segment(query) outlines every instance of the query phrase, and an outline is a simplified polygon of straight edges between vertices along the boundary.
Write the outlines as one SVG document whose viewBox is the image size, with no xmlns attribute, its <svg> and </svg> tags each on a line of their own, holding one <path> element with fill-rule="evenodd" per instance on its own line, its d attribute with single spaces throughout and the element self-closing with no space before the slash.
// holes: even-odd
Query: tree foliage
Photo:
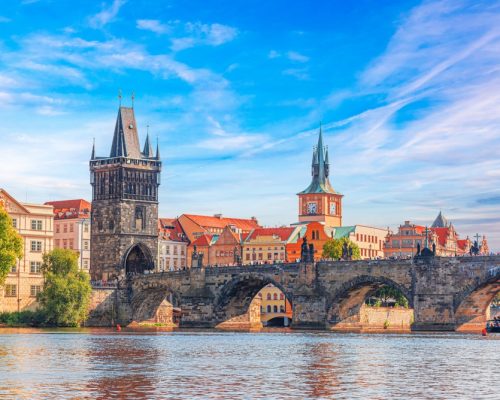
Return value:
<svg viewBox="0 0 500 400">
<path fill-rule="evenodd" d="M 409 304 L 408 300 L 400 290 L 396 288 L 386 285 L 384 285 L 373 293 L 367 301 L 367 304 L 377 307 L 387 307 L 391 306 L 408 308 Z"/>
<path fill-rule="evenodd" d="M 352 249 L 352 259 L 355 260 L 360 259 L 360 250 L 358 245 L 347 238 L 343 238 L 339 239 L 331 239 L 326 242 L 323 247 L 323 258 L 333 259 L 337 259 L 337 260 L 342 258 L 342 250 L 345 242 L 349 246 L 347 247 Z"/>
<path fill-rule="evenodd" d="M 17 260 L 23 256 L 23 242 L 21 237 L 12 224 L 12 220 L 0 202 L 0 286 L 4 283 L 7 275 L 15 264 Z"/>
<path fill-rule="evenodd" d="M 86 318 L 90 301 L 91 289 L 89 275 L 78 269 L 78 256 L 75 252 L 65 249 L 55 249 L 51 252 L 44 255 L 42 268 L 45 278 L 44 290 L 39 294 L 39 299 L 46 321 L 46 325 L 67 326 L 78 326 L 82 324 Z"/>
</svg>

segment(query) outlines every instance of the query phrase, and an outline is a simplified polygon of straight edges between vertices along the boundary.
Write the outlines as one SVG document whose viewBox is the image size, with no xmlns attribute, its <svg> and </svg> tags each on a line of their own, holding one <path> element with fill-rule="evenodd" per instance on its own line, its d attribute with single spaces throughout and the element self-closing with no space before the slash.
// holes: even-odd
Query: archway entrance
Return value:
<svg viewBox="0 0 500 400">
<path fill-rule="evenodd" d="M 346 284 L 343 290 L 339 291 L 332 299 L 328 309 L 327 320 L 331 330 L 338 331 L 352 331 L 356 332 L 367 331 L 410 331 L 414 316 L 411 300 L 404 290 L 395 283 L 385 278 L 361 277 Z"/>
<path fill-rule="evenodd" d="M 142 274 L 146 271 L 150 271 L 154 269 L 154 263 L 149 248 L 143 244 L 139 243 L 131 247 L 127 252 L 125 258 L 125 270 L 127 274 Z"/>
<path fill-rule="evenodd" d="M 276 283 L 269 279 L 251 276 L 246 276 L 234 280 L 226 284 L 221 293 L 216 301 L 215 310 L 216 317 L 219 322 L 216 328 L 231 330 L 260 330 L 263 326 L 267 325 L 267 321 L 277 316 L 286 317 L 286 320 L 282 317 L 282 325 L 290 326 L 291 322 L 292 308 L 291 303 L 287 298 L 283 289 Z M 269 294 L 272 301 L 267 300 Z"/>
<path fill-rule="evenodd" d="M 455 316 L 456 330 L 462 332 L 479 332 L 486 327 L 487 321 L 500 316 L 500 308 L 495 300 L 500 293 L 500 276 L 486 283 L 481 285 L 467 295 L 459 304 L 455 311 Z"/>
<path fill-rule="evenodd" d="M 155 287 L 146 289 L 134 296 L 132 303 L 132 324 L 142 326 L 169 327 L 178 327 L 182 316 L 180 298 L 168 288 L 164 287 Z"/>
</svg>

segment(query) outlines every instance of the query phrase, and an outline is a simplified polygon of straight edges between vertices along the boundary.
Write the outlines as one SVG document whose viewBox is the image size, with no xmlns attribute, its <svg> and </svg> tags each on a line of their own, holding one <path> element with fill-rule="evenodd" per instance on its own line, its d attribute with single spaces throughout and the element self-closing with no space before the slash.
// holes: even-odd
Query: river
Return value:
<svg viewBox="0 0 500 400">
<path fill-rule="evenodd" d="M 51 398 L 96 399 L 120 398 L 141 399 L 289 399 L 324 398 L 347 399 L 461 399 L 500 398 L 499 374 L 500 336 L 491 335 L 485 338 L 478 335 L 444 334 L 342 334 L 310 332 L 237 333 L 210 331 L 199 331 L 146 333 L 93 330 L 63 331 L 0 329 L 0 398 L 29 399 Z"/>
</svg>

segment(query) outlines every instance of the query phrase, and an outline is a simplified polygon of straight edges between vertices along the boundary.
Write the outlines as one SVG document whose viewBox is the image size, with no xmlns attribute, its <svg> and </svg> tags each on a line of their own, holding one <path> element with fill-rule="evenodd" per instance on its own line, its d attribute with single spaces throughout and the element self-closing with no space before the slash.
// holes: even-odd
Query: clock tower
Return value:
<svg viewBox="0 0 500 400">
<path fill-rule="evenodd" d="M 303 191 L 298 193 L 299 199 L 299 222 L 312 222 L 314 221 L 321 222 L 330 227 L 337 227 L 342 226 L 342 199 L 343 195 L 335 191 L 331 185 L 329 179 L 329 174 L 330 170 L 329 166 L 328 149 L 323 146 L 322 131 L 321 126 L 320 129 L 317 148 L 313 148 L 312 169 L 312 183 Z"/>
</svg>

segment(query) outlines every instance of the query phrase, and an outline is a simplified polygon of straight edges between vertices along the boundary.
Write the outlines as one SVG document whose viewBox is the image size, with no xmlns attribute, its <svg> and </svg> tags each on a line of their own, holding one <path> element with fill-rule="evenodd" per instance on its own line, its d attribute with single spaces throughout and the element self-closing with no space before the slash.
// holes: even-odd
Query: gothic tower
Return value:
<svg viewBox="0 0 500 400">
<path fill-rule="evenodd" d="M 160 182 L 161 164 L 158 145 L 154 156 L 148 133 L 142 153 L 139 146 L 139 140 L 133 107 L 119 107 L 111 149 L 109 157 L 95 157 L 95 147 L 93 147 L 90 163 L 90 181 L 92 188 L 91 234 L 91 276 L 93 280 L 110 279 L 130 273 L 140 273 L 155 266 L 157 255 L 158 238 L 157 233 L 158 209 L 158 189 Z"/>
<path fill-rule="evenodd" d="M 330 170 L 329 165 L 328 149 L 323 146 L 322 130 L 320 126 L 318 143 L 317 147 L 313 148 L 312 169 L 312 180 L 310 185 L 303 191 L 298 193 L 299 199 L 299 222 L 311 222 L 316 221 L 324 223 L 326 226 L 335 227 L 342 226 L 342 199 L 343 195 L 335 191 L 331 185 L 329 179 Z"/>
</svg>

